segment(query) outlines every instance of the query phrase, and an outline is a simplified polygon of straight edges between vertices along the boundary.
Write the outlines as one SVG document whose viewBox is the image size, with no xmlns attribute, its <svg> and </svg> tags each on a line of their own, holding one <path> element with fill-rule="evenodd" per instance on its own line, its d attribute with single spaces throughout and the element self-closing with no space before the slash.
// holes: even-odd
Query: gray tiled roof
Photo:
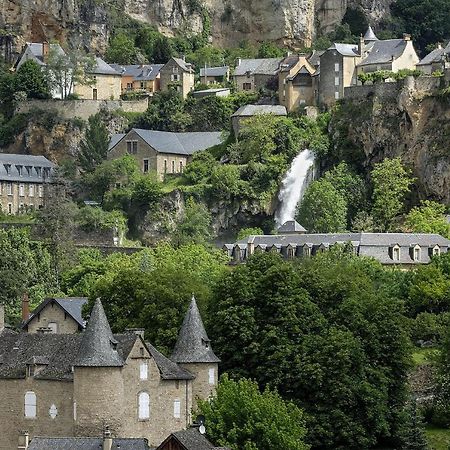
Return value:
<svg viewBox="0 0 450 450">
<path fill-rule="evenodd" d="M 268 75 L 276 75 L 283 58 L 267 58 L 263 59 L 241 59 L 240 64 L 236 68 L 234 74 L 236 76 L 245 75 L 249 72 L 253 74 Z"/>
<path fill-rule="evenodd" d="M 112 149 L 117 144 L 121 141 L 122 138 L 126 136 L 126 134 L 124 133 L 118 133 L 112 135 L 108 145 L 108 151 Z"/>
<path fill-rule="evenodd" d="M 219 144 L 222 142 L 222 132 L 189 132 L 179 133 L 153 130 L 133 129 L 145 142 L 158 152 L 163 153 L 187 155 L 191 155 L 197 151 L 204 150 Z"/>
<path fill-rule="evenodd" d="M 82 339 L 76 360 L 74 365 L 78 366 L 101 367 L 123 367 L 124 361 L 120 356 L 117 350 L 117 341 L 113 336 L 107 318 L 100 300 L 96 299 L 91 315 L 86 328 L 82 335 Z"/>
<path fill-rule="evenodd" d="M 38 64 L 43 65 L 44 65 L 43 56 L 43 43 L 26 43 L 27 48 L 28 47 L 38 63 Z M 66 54 L 60 45 L 58 44 L 51 43 L 49 46 L 50 51 L 54 52 L 60 55 L 64 55 Z"/>
<path fill-rule="evenodd" d="M 103 439 L 101 438 L 89 437 L 34 437 L 29 444 L 28 450 L 101 450 Z M 126 439 L 118 438 L 113 438 L 112 450 L 150 450 L 144 438 L 130 438 Z"/>
<path fill-rule="evenodd" d="M 43 156 L 26 155 L 18 154 L 10 154 L 0 153 L 0 181 L 17 181 L 38 183 L 42 183 L 50 180 L 54 169 L 57 166 L 53 163 Z M 6 166 L 9 166 L 10 170 L 9 174 L 7 173 Z M 18 174 L 21 167 L 22 175 Z"/>
<path fill-rule="evenodd" d="M 272 114 L 278 116 L 287 116 L 287 111 L 285 106 L 279 105 L 244 105 L 237 110 L 231 117 L 242 116 L 247 116 L 249 117 L 260 114 Z"/>
<path fill-rule="evenodd" d="M 108 64 L 102 59 L 100 57 L 96 57 L 95 60 L 95 65 L 93 69 L 90 73 L 94 74 L 105 75 L 120 75 L 120 72 L 116 71 L 113 67 Z"/>
<path fill-rule="evenodd" d="M 110 64 L 111 67 L 118 72 L 123 76 L 130 76 L 136 81 L 150 81 L 156 79 L 161 69 L 165 65 L 161 64 L 152 64 L 128 65 Z"/>
<path fill-rule="evenodd" d="M 320 57 L 326 52 L 324 51 L 320 51 L 314 50 L 310 57 L 308 58 L 308 62 L 314 67 L 318 67 L 320 64 Z"/>
<path fill-rule="evenodd" d="M 330 46 L 328 50 L 335 50 L 339 53 L 344 56 L 350 56 L 354 57 L 359 56 L 359 53 L 358 46 L 354 44 L 334 43 L 333 43 L 331 47 Z"/>
<path fill-rule="evenodd" d="M 87 298 L 83 297 L 70 297 L 68 298 L 48 298 L 43 301 L 33 312 L 30 316 L 28 320 L 23 323 L 22 328 L 26 328 L 28 324 L 32 321 L 34 317 L 42 311 L 45 307 L 53 302 L 57 304 L 79 324 L 83 329 L 85 326 L 85 322 L 82 316 L 82 308 L 87 302 Z"/>
<path fill-rule="evenodd" d="M 210 77 L 215 77 L 226 76 L 228 72 L 229 68 L 228 66 L 223 66 L 219 67 L 214 67 L 200 68 L 200 76 L 203 77 L 205 76 Z"/>
<path fill-rule="evenodd" d="M 286 221 L 284 224 L 279 227 L 277 231 L 279 234 L 288 233 L 305 233 L 306 231 L 307 230 L 296 221 L 294 220 L 289 220 L 291 221 Z"/>
<path fill-rule="evenodd" d="M 190 63 L 186 63 L 186 61 L 180 58 L 173 57 L 172 59 L 177 63 L 177 65 L 185 71 L 189 72 L 193 72 L 193 69 L 191 64 Z"/>
<path fill-rule="evenodd" d="M 431 64 L 435 62 L 441 62 L 444 56 L 448 54 L 450 54 L 450 43 L 444 48 L 437 48 L 432 51 L 423 58 L 417 65 L 426 65 Z"/>
<path fill-rule="evenodd" d="M 362 66 L 374 64 L 381 64 L 388 63 L 392 61 L 402 55 L 407 45 L 407 41 L 403 39 L 392 39 L 390 40 L 381 40 L 373 42 L 372 48 L 369 53 L 358 66 Z"/>
<path fill-rule="evenodd" d="M 378 39 L 373 30 L 370 24 L 363 38 L 365 42 L 372 41 L 378 41 Z"/>
<path fill-rule="evenodd" d="M 210 341 L 207 335 L 194 297 L 193 297 L 180 330 L 173 354 L 170 359 L 178 363 L 215 363 L 220 362 L 219 358 L 215 355 L 211 347 Z"/>
<path fill-rule="evenodd" d="M 163 445 L 172 440 L 174 440 L 181 445 L 183 450 L 219 450 L 219 448 L 214 446 L 206 437 L 199 432 L 197 428 L 190 428 L 190 429 L 179 431 L 171 434 L 156 450 L 163 448 Z M 225 447 L 221 449 L 226 450 Z"/>
</svg>

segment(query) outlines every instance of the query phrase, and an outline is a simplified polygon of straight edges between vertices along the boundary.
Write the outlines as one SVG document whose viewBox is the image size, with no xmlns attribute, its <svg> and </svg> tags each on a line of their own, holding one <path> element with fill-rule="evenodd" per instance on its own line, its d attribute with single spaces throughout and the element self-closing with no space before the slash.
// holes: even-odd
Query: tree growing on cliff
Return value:
<svg viewBox="0 0 450 450">
<path fill-rule="evenodd" d="M 106 60 L 110 63 L 122 64 L 123 65 L 130 64 L 134 64 L 137 62 L 138 50 L 135 46 L 134 40 L 130 37 L 122 33 L 119 33 L 113 37 L 110 41 L 108 48 L 105 55 Z"/>
<path fill-rule="evenodd" d="M 90 116 L 88 120 L 88 127 L 84 138 L 81 142 L 78 157 L 78 161 L 81 169 L 86 172 L 93 172 L 97 166 L 103 162 L 106 158 L 108 149 L 109 135 L 105 125 L 102 121 L 99 114 Z"/>
<path fill-rule="evenodd" d="M 48 81 L 40 66 L 34 60 L 28 60 L 20 66 L 15 75 L 14 80 L 14 90 L 17 92 L 25 92 L 28 98 L 44 99 L 49 98 L 50 94 L 48 86 Z"/>
<path fill-rule="evenodd" d="M 402 211 L 406 194 L 410 191 L 410 186 L 414 180 L 410 177 L 410 173 L 402 164 L 400 158 L 389 159 L 387 158 L 375 166 L 371 173 L 373 188 L 372 202 L 373 200 L 372 215 L 376 224 L 380 231 L 385 232 L 391 231 L 395 228 L 394 224 L 394 220 Z"/>
<path fill-rule="evenodd" d="M 412 209 L 406 217 L 405 226 L 410 230 L 417 233 L 435 233 L 447 238 L 450 238 L 450 226 L 445 215 L 447 211 L 446 206 L 437 202 L 426 200 L 421 202 L 420 206 Z"/>
</svg>

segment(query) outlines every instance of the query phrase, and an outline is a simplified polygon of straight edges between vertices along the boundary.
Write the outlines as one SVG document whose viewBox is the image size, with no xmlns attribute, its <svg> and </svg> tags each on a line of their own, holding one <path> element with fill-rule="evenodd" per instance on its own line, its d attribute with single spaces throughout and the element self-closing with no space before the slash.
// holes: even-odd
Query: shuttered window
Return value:
<svg viewBox="0 0 450 450">
<path fill-rule="evenodd" d="M 25 395 L 24 407 L 25 415 L 26 418 L 36 418 L 37 410 L 37 403 L 36 394 L 31 391 L 27 391 Z"/>
<path fill-rule="evenodd" d="M 214 385 L 215 383 L 215 370 L 214 368 L 210 368 L 209 371 L 209 383 L 210 385 Z"/>
<path fill-rule="evenodd" d="M 150 401 L 149 394 L 146 392 L 141 392 L 140 394 L 139 392 L 138 403 L 138 416 L 139 420 L 146 420 L 150 418 Z"/>
<path fill-rule="evenodd" d="M 147 380 L 148 378 L 148 363 L 144 362 L 140 364 L 140 380 Z"/>
<path fill-rule="evenodd" d="M 177 398 L 174 402 L 174 418 L 181 418 L 181 401 L 178 399 Z"/>
</svg>

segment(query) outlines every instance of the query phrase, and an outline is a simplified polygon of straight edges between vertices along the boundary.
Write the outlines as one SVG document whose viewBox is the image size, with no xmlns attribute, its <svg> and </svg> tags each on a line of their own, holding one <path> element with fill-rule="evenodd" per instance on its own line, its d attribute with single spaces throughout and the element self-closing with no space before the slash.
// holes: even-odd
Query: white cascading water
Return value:
<svg viewBox="0 0 450 450">
<path fill-rule="evenodd" d="M 308 149 L 305 149 L 295 157 L 289 170 L 282 181 L 282 186 L 278 196 L 280 203 L 275 215 L 275 220 L 278 226 L 280 226 L 289 220 L 293 220 L 295 216 L 297 204 L 300 202 L 307 187 L 312 178 L 314 163 L 314 153 Z"/>
</svg>

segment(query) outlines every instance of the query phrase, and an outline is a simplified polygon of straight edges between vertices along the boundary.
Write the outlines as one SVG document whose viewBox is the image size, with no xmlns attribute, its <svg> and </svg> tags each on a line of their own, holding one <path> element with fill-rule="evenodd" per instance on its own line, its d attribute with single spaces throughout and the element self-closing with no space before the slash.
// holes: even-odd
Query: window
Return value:
<svg viewBox="0 0 450 450">
<path fill-rule="evenodd" d="M 31 364 L 27 365 L 27 376 L 30 377 L 34 377 L 35 371 L 35 366 L 34 364 Z"/>
<path fill-rule="evenodd" d="M 36 395 L 33 391 L 29 391 L 25 393 L 24 407 L 25 417 L 28 418 L 36 418 L 37 410 L 37 404 Z"/>
<path fill-rule="evenodd" d="M 19 176 L 22 176 L 23 174 L 23 166 L 21 165 L 16 165 L 16 166 Z"/>
<path fill-rule="evenodd" d="M 4 164 L 5 169 L 7 174 L 10 175 L 11 173 L 11 165 L 9 164 Z"/>
<path fill-rule="evenodd" d="M 8 214 L 12 214 L 12 207 L 13 207 L 12 203 L 8 203 Z"/>
<path fill-rule="evenodd" d="M 132 144 L 132 154 L 137 154 L 138 144 L 138 142 L 137 141 L 133 141 Z"/>
<path fill-rule="evenodd" d="M 132 153 L 132 141 L 128 141 L 126 142 L 127 146 L 127 153 L 130 154 Z"/>
<path fill-rule="evenodd" d="M 308 246 L 304 246 L 303 251 L 304 256 L 308 256 L 307 257 L 311 256 L 311 248 Z"/>
<path fill-rule="evenodd" d="M 138 398 L 138 416 L 139 420 L 148 420 L 150 417 L 150 403 L 149 394 L 146 392 L 140 392 Z"/>
<path fill-rule="evenodd" d="M 144 173 L 148 173 L 149 169 L 149 161 L 148 159 L 144 159 L 143 162 L 143 171 Z"/>
<path fill-rule="evenodd" d="M 34 197 L 34 190 L 35 192 L 34 186 L 35 185 L 31 184 L 29 186 L 29 195 L 30 197 Z"/>
<path fill-rule="evenodd" d="M 41 177 L 41 171 L 42 171 L 41 167 L 35 167 L 36 175 L 39 177 Z"/>
<path fill-rule="evenodd" d="M 179 75 L 177 74 L 172 74 L 171 77 L 171 81 L 174 82 L 178 82 L 179 80 Z"/>
<path fill-rule="evenodd" d="M 51 333 L 56 334 L 58 331 L 58 326 L 56 322 L 49 322 L 47 327 L 51 329 Z"/>
<path fill-rule="evenodd" d="M 339 99 L 339 93 L 337 90 L 335 93 L 335 98 L 336 100 Z"/>
<path fill-rule="evenodd" d="M 140 84 L 140 88 L 143 89 L 145 88 L 145 85 L 143 81 L 141 81 Z"/>
<path fill-rule="evenodd" d="M 209 372 L 209 383 L 210 385 L 214 385 L 215 383 L 215 368 L 210 368 L 208 374 Z"/>
<path fill-rule="evenodd" d="M 148 363 L 146 362 L 144 362 L 140 364 L 140 380 L 147 380 L 148 378 Z"/>
<path fill-rule="evenodd" d="M 176 161 L 172 160 L 171 165 L 172 173 L 175 173 L 175 162 Z"/>
<path fill-rule="evenodd" d="M 252 88 L 252 84 L 247 82 L 245 83 L 243 83 L 243 90 L 251 90 Z"/>
<path fill-rule="evenodd" d="M 164 160 L 164 173 L 167 173 L 167 160 Z"/>
<path fill-rule="evenodd" d="M 174 410 L 173 415 L 174 413 L 174 418 L 178 418 L 177 419 L 181 418 L 181 402 L 179 399 L 175 399 L 177 400 L 174 400 Z"/>
<path fill-rule="evenodd" d="M 7 194 L 9 195 L 13 195 L 13 187 L 12 183 L 8 183 L 7 186 Z"/>
<path fill-rule="evenodd" d="M 24 184 L 20 184 L 19 187 L 19 196 L 24 197 L 25 195 L 25 188 Z"/>
<path fill-rule="evenodd" d="M 414 261 L 420 261 L 421 257 L 421 250 L 419 246 L 416 246 L 414 249 L 413 258 L 414 256 Z"/>
<path fill-rule="evenodd" d="M 288 247 L 287 250 L 287 256 L 289 259 L 293 259 L 295 255 L 295 249 L 292 247 Z"/>
<path fill-rule="evenodd" d="M 43 196 L 43 185 L 39 185 L 38 191 L 39 189 L 39 197 L 42 198 Z"/>
<path fill-rule="evenodd" d="M 335 63 L 335 72 L 339 72 L 340 68 L 340 67 L 339 63 Z"/>
<path fill-rule="evenodd" d="M 127 90 L 131 91 L 133 87 L 132 83 L 127 83 L 127 88 L 126 86 Z"/>
<path fill-rule="evenodd" d="M 180 166 L 179 169 L 180 173 L 183 173 L 183 161 L 180 161 L 179 166 Z"/>
<path fill-rule="evenodd" d="M 440 254 L 440 248 L 437 244 L 433 249 L 432 251 L 432 255 L 435 256 L 439 256 Z"/>
<path fill-rule="evenodd" d="M 335 86 L 339 86 L 340 82 L 338 75 L 336 78 L 335 76 Z"/>
<path fill-rule="evenodd" d="M 392 250 L 392 257 L 394 261 L 399 261 L 400 259 L 400 247 L 398 246 L 394 246 Z"/>
</svg>

